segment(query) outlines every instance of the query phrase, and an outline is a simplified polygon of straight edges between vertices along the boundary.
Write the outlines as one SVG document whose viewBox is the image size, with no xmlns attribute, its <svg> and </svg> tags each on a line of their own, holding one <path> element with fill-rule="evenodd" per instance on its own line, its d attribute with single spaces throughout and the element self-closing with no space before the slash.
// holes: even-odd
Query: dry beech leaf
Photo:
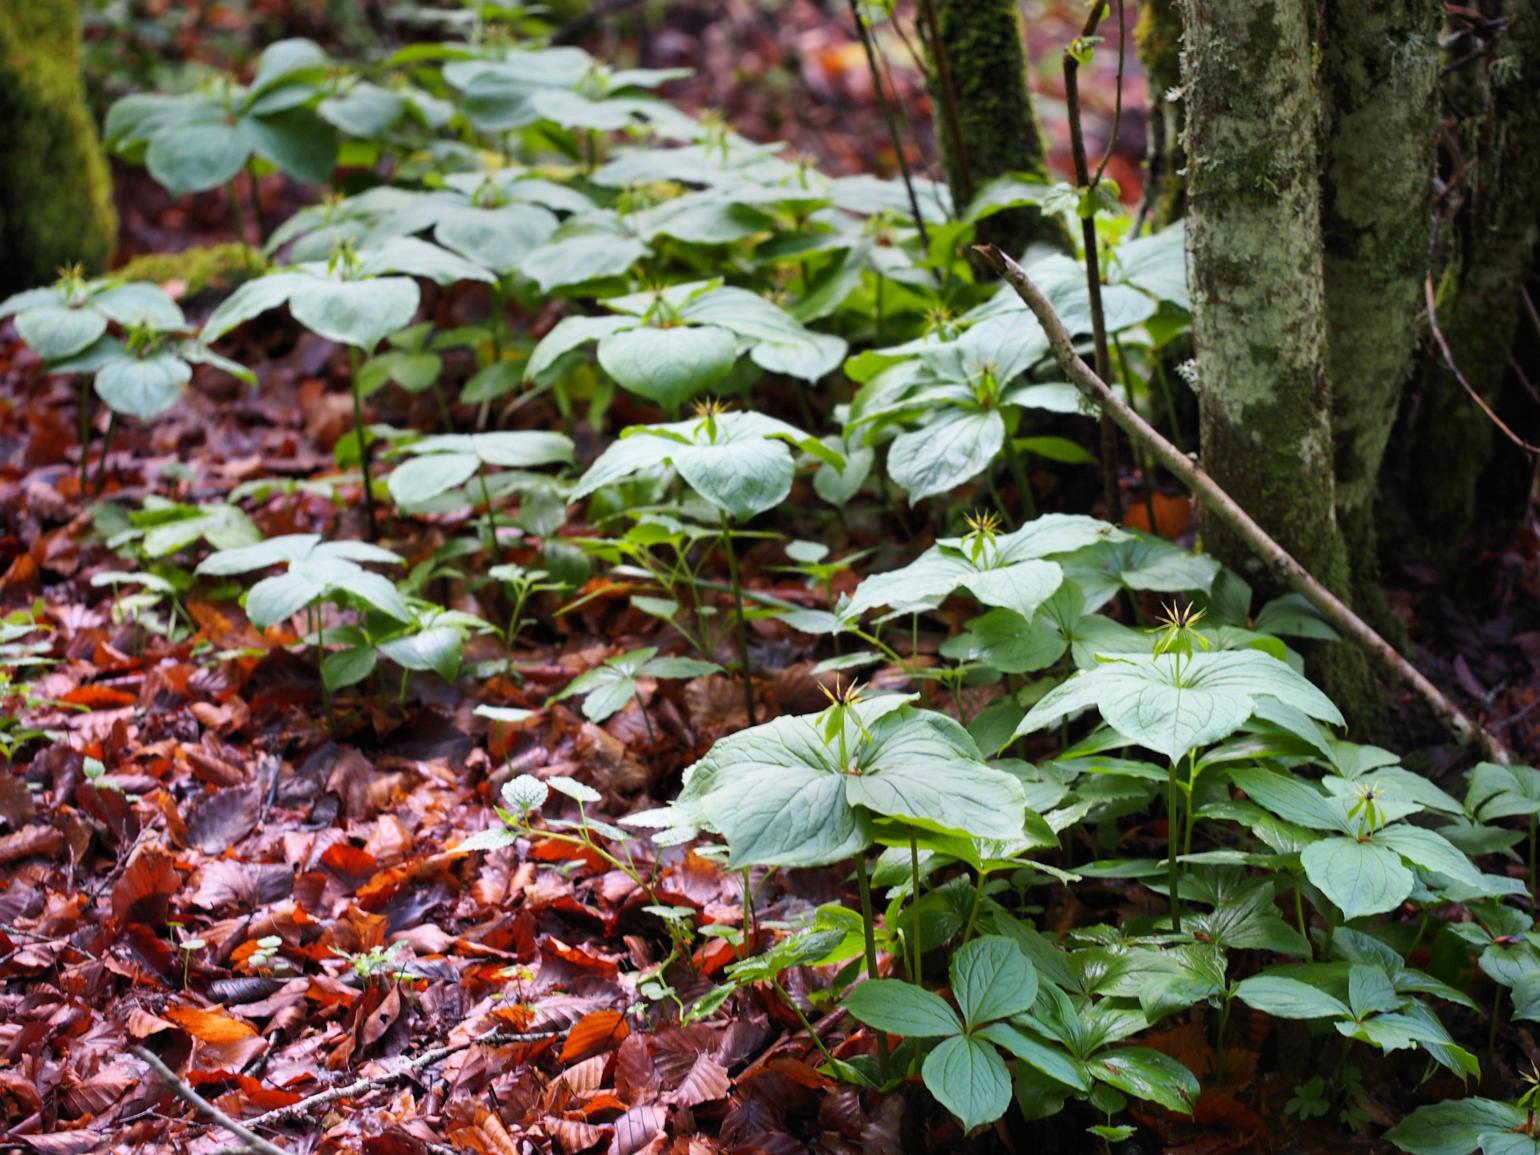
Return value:
<svg viewBox="0 0 1540 1155">
<path fill-rule="evenodd" d="M 571 1028 L 561 1051 L 561 1058 L 564 1063 L 572 1063 L 603 1051 L 608 1051 L 619 1045 L 629 1035 L 629 1028 L 621 1012 L 612 1010 L 601 1010 L 586 1015 Z"/>
<path fill-rule="evenodd" d="M 227 1013 L 221 1007 L 201 1008 L 180 1005 L 167 1007 L 164 1012 L 165 1017 L 180 1026 L 201 1042 L 218 1045 L 236 1042 L 256 1035 L 257 1031 L 251 1024 Z"/>
</svg>

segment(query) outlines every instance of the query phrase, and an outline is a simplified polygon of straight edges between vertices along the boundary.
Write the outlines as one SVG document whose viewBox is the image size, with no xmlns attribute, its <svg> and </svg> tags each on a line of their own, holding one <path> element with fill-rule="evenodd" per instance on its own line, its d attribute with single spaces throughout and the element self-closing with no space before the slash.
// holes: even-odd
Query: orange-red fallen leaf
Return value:
<svg viewBox="0 0 1540 1155">
<path fill-rule="evenodd" d="M 548 937 L 543 948 L 548 953 L 564 962 L 603 977 L 614 978 L 618 973 L 618 964 L 612 960 L 601 958 L 579 947 L 569 945 L 553 937 Z"/>
<path fill-rule="evenodd" d="M 582 1113 L 586 1119 L 605 1112 L 622 1112 L 626 1110 L 626 1103 L 610 1092 L 605 1091 L 598 1094 L 582 1106 Z"/>
<path fill-rule="evenodd" d="M 249 624 L 243 615 L 232 613 L 227 608 L 211 602 L 194 599 L 185 603 L 188 613 L 198 625 L 203 636 L 219 650 L 237 650 L 254 648 L 267 649 L 271 646 L 266 637 Z"/>
<path fill-rule="evenodd" d="M 35 856 L 52 857 L 62 849 L 64 842 L 63 834 L 55 827 L 38 824 L 28 826 L 17 832 L 0 837 L 0 866 Z"/>
<path fill-rule="evenodd" d="M 170 898 L 180 887 L 181 881 L 174 864 L 174 857 L 162 847 L 148 843 L 135 852 L 123 874 L 113 889 L 112 904 L 114 918 L 121 926 L 136 921 L 158 929 L 164 926 L 168 915 Z"/>
<path fill-rule="evenodd" d="M 245 1021 L 228 1014 L 220 1007 L 204 1008 L 182 1005 L 168 1006 L 163 1013 L 165 1017 L 185 1029 L 201 1042 L 218 1045 L 233 1042 L 256 1035 L 255 1027 Z"/>
<path fill-rule="evenodd" d="M 244 1116 L 254 1115 L 293 1104 L 305 1097 L 297 1093 L 267 1086 L 258 1080 L 238 1073 L 234 1075 L 236 1087 L 215 1099 L 215 1104 L 238 1118 Z"/>
<path fill-rule="evenodd" d="M 1152 497 L 1155 514 L 1155 527 L 1152 531 L 1148 507 L 1143 496 L 1129 499 L 1123 520 L 1125 525 L 1149 532 L 1153 532 L 1165 538 L 1173 540 L 1190 530 L 1193 521 L 1191 500 L 1184 496 L 1170 496 L 1156 492 Z"/>
<path fill-rule="evenodd" d="M 449 1129 L 447 1137 L 458 1148 L 464 1148 L 481 1155 L 519 1155 L 519 1148 L 515 1143 L 500 1119 L 487 1109 L 478 1105 L 472 1109 L 470 1120 L 452 1125 Z"/>
<path fill-rule="evenodd" d="M 138 699 L 137 695 L 127 691 L 100 685 L 85 685 L 76 688 L 62 695 L 59 700 L 71 705 L 83 706 L 89 710 L 118 708 L 134 704 Z"/>
<path fill-rule="evenodd" d="M 579 861 L 595 870 L 605 870 L 609 864 L 595 851 L 587 847 L 549 840 L 538 840 L 531 844 L 529 858 L 536 861 L 557 862 Z"/>
<path fill-rule="evenodd" d="M 680 1085 L 666 1097 L 668 1102 L 687 1107 L 726 1097 L 731 1085 L 731 1080 L 725 1068 L 712 1055 L 700 1054 L 696 1059 Z"/>
<path fill-rule="evenodd" d="M 609 1128 L 597 1126 L 587 1123 L 561 1119 L 547 1119 L 542 1122 L 541 1126 L 548 1136 L 555 1140 L 568 1155 L 572 1155 L 596 1146 L 608 1136 Z"/>
<path fill-rule="evenodd" d="M 629 1035 L 629 1028 L 621 1012 L 610 1010 L 601 1010 L 586 1015 L 571 1028 L 562 1049 L 561 1056 L 563 1063 L 572 1063 L 618 1046 Z"/>
<path fill-rule="evenodd" d="M 802 1086 L 815 1089 L 834 1085 L 834 1080 L 822 1074 L 806 1063 L 789 1057 L 783 1057 L 770 1060 L 760 1068 L 760 1072 L 773 1072 L 781 1075 Z"/>
</svg>

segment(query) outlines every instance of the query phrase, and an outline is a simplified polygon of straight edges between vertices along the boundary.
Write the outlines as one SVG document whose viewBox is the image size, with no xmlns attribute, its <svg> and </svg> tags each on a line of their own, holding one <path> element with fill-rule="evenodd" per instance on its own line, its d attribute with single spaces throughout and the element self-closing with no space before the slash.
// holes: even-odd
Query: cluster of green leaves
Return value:
<svg viewBox="0 0 1540 1155">
<path fill-rule="evenodd" d="M 714 676 L 721 637 L 707 561 L 726 555 L 749 723 L 688 769 L 674 803 L 627 819 L 663 846 L 712 835 L 731 869 L 854 865 L 862 911 L 832 905 L 731 968 L 728 981 L 687 1009 L 664 973 L 695 933 L 688 913 L 654 900 L 673 949 L 636 987 L 684 1016 L 708 1014 L 744 985 L 768 984 L 802 1017 L 781 979 L 791 966 L 839 966 L 831 994 L 880 1035 L 875 1061 L 826 1058 L 829 1074 L 883 1088 L 914 1072 L 968 1129 L 1016 1109 L 1033 1119 L 1081 1100 L 1104 1117 L 1103 1140 L 1131 1097 L 1189 1113 L 1200 1089 L 1191 1072 L 1138 1039 L 1163 1018 L 1201 1006 L 1217 1011 L 1220 1055 L 1233 1000 L 1364 1047 L 1418 1052 L 1462 1078 L 1477 1075 L 1476 1058 L 1443 1028 L 1432 1001 L 1471 1004 L 1460 984 L 1406 964 L 1414 945 L 1383 915 L 1459 902 L 1476 916 L 1436 933 L 1511 995 L 1515 1016 L 1540 1016 L 1540 938 L 1512 901 L 1524 888 L 1476 868 L 1472 855 L 1512 854 L 1528 821 L 1533 888 L 1540 773 L 1480 765 L 1462 803 L 1400 766 L 1394 755 L 1340 739 L 1341 714 L 1306 678 L 1292 641 L 1335 637 L 1297 597 L 1258 606 L 1240 577 L 1162 539 L 1078 515 L 1037 515 L 1033 464 L 1094 461 L 1072 437 L 1084 403 L 1053 365 L 1044 333 L 1009 290 L 980 282 L 965 255 L 978 223 L 1013 206 L 1095 217 L 1107 273 L 1100 295 L 1118 377 L 1133 403 L 1174 418 L 1162 361 L 1188 328 L 1182 231 L 1133 238 L 1128 220 L 1077 190 L 1006 176 L 958 206 L 938 184 L 830 177 L 655 96 L 673 71 L 610 69 L 584 52 L 489 31 L 506 9 L 478 10 L 465 39 L 413 45 L 363 67 L 335 61 L 304 40 L 271 45 L 246 83 L 220 77 L 191 92 L 125 97 L 108 116 L 109 145 L 176 193 L 210 188 L 272 169 L 320 185 L 341 157 L 390 179 L 301 209 L 267 238 L 272 267 L 218 304 L 195 337 L 178 306 L 152 287 L 68 277 L 0 305 L 52 372 L 86 375 L 113 411 L 149 419 L 173 405 L 199 361 L 243 373 L 207 348 L 272 309 L 349 352 L 355 429 L 336 446 L 339 468 L 359 468 L 373 532 L 375 499 L 390 499 L 401 519 L 480 520 L 397 582 L 377 570 L 407 560 L 380 545 L 293 533 L 264 540 L 240 506 L 283 490 L 262 478 L 215 505 L 100 506 L 98 527 L 139 568 L 103 581 L 134 588 L 122 608 L 175 639 L 181 598 L 198 580 L 226 585 L 259 629 L 303 619 L 328 694 L 394 667 L 458 679 L 468 638 L 498 630 L 511 650 L 535 597 L 575 589 L 597 561 L 633 587 L 632 606 L 669 623 L 697 657 L 636 648 L 604 659 L 550 699 L 582 698 L 585 717 L 601 724 L 642 696 L 646 680 Z M 746 524 L 786 506 L 801 475 L 832 517 L 898 489 L 941 530 L 919 555 L 836 596 L 833 577 L 866 559 L 795 541 L 784 552 L 828 604 L 812 608 L 741 588 L 735 546 L 778 534 Z M 836 646 L 818 674 L 879 663 L 953 690 L 951 715 L 931 695 L 835 691 L 828 710 L 756 723 L 747 621 L 762 616 Z M 497 850 L 537 836 L 595 855 L 651 892 L 628 831 L 592 816 L 598 792 L 571 779 L 516 776 L 503 788 L 499 825 L 468 837 L 460 850 Z M 1129 880 L 1166 899 L 1167 914 L 1048 937 L 1030 923 L 1032 890 L 1091 877 Z M 1473 1100 L 1419 1111 L 1390 1134 L 1409 1151 L 1509 1150 L 1534 1127 L 1529 1107 Z M 598 430 L 619 389 L 650 410 L 577 474 L 574 441 L 550 430 L 502 429 L 536 396 Z M 1030 272 L 1076 338 L 1094 329 L 1083 265 L 1064 254 L 1035 260 Z M 365 425 L 363 400 L 385 388 L 438 395 L 443 426 L 432 432 Z M 436 578 L 501 587 L 512 612 L 500 627 L 422 596 Z M 1115 820 L 1165 810 L 1166 858 L 1116 859 Z M 487 320 L 443 331 L 424 318 L 424 288 L 488 300 Z M 758 410 L 755 391 L 766 378 L 803 402 L 801 427 Z M 1152 595 L 1172 599 L 1166 622 L 1148 630 L 1105 611 L 1118 602 L 1137 613 Z M 555 301 L 562 315 L 537 338 L 507 325 L 510 304 L 533 314 Z M 999 512 L 963 518 L 944 495 L 988 493 Z M 1070 872 L 1039 860 L 1052 847 L 1091 853 Z M 570 502 L 600 535 L 562 539 Z M 1014 530 L 1002 533 L 999 482 L 1015 487 Z M 294 483 L 337 500 L 353 476 Z M 933 657 L 917 643 L 921 620 L 948 633 Z M 1022 757 L 1054 727 L 1060 752 L 1034 762 Z M 578 816 L 540 815 L 553 788 Z M 527 711 L 482 706 L 493 721 L 520 723 Z M 457 424 L 453 403 L 478 410 L 474 431 Z M 903 964 L 908 982 L 885 977 L 880 954 Z M 503 557 L 509 529 L 534 556 Z M 951 999 L 923 984 L 945 971 Z M 964 687 L 988 701 L 970 717 Z"/>
</svg>

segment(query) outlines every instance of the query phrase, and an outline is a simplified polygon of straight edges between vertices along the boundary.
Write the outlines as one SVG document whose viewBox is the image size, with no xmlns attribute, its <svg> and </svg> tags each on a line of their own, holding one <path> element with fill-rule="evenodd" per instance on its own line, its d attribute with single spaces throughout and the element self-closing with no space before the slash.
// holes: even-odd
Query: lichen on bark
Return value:
<svg viewBox="0 0 1540 1155">
<path fill-rule="evenodd" d="M 1499 410 L 1521 314 L 1523 281 L 1534 266 L 1540 229 L 1533 193 L 1540 179 L 1540 0 L 1485 0 L 1483 13 L 1503 20 L 1489 26 L 1503 29 L 1492 53 L 1458 62 L 1444 82 L 1452 92 L 1451 107 L 1458 111 L 1459 159 L 1450 157 L 1447 172 L 1463 202 L 1458 219 L 1443 226 L 1436 303 L 1439 324 L 1462 375 Z M 1497 452 L 1500 466 L 1523 468 L 1511 446 L 1496 444 L 1494 426 L 1439 359 L 1430 357 L 1404 400 L 1382 488 L 1396 499 L 1389 509 L 1401 548 L 1447 568 L 1481 512 L 1511 525 L 1507 511 L 1478 510 L 1478 482 Z"/>
<path fill-rule="evenodd" d="M 939 44 L 927 34 L 928 80 L 937 134 L 949 186 L 960 209 L 990 180 L 1012 172 L 1048 180 L 1044 148 L 1027 82 L 1027 60 L 1023 28 L 1014 0 L 933 0 Z M 1071 242 L 1062 222 L 1029 206 L 996 214 L 980 224 L 979 238 L 1019 256 L 1034 241 L 1068 251 Z M 959 133 L 952 133 L 948 103 L 955 115 Z"/>
<path fill-rule="evenodd" d="M 1331 385 L 1337 518 L 1348 550 L 1354 604 L 1383 634 L 1401 632 L 1379 586 L 1376 496 L 1381 465 L 1403 388 L 1412 372 L 1423 313 L 1422 290 L 1432 229 L 1431 194 L 1437 126 L 1438 35 L 1442 13 L 1440 0 L 1324 5 L 1320 31 L 1323 108 L 1321 204 L 1327 320 L 1327 370 Z"/>
<path fill-rule="evenodd" d="M 1346 548 L 1335 515 L 1331 389 L 1326 372 L 1326 314 L 1319 205 L 1318 107 L 1308 0 L 1184 0 L 1182 67 L 1188 174 L 1187 226 L 1203 464 L 1210 474 L 1303 565 L 1338 596 L 1351 596 Z M 1373 730 L 1384 703 L 1363 654 L 1353 646 L 1337 645 L 1314 654 L 1315 670 L 1352 721 Z M 1276 584 L 1236 538 L 1211 516 L 1199 519 L 1204 546 L 1266 594 Z"/>
<path fill-rule="evenodd" d="M 117 230 L 110 176 L 87 106 L 80 74 L 79 13 L 75 0 L 0 0 L 0 149 L 0 278 L 0 295 L 52 280 L 63 265 L 78 263 L 93 271 L 106 266 Z"/>
</svg>

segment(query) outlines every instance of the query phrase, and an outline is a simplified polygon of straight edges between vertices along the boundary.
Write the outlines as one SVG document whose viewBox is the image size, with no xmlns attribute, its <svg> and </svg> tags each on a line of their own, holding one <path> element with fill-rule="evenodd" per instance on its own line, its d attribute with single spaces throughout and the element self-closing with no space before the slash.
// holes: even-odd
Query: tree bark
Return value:
<svg viewBox="0 0 1540 1155">
<path fill-rule="evenodd" d="M 106 266 L 117 231 L 110 176 L 86 102 L 80 73 L 79 12 L 75 0 L 0 0 L 0 193 L 0 296 L 54 280 L 62 266 L 79 262 L 92 272 Z"/>
<path fill-rule="evenodd" d="M 924 34 L 934 120 L 949 187 L 960 212 L 989 180 L 1008 173 L 1020 173 L 1047 181 L 1045 154 L 1028 85 L 1024 33 L 1015 0 L 920 0 L 920 26 Z M 1032 243 L 1043 243 L 1066 251 L 1071 241 L 1061 222 L 1029 206 L 993 215 L 979 225 L 979 237 L 1019 256 Z"/>
<path fill-rule="evenodd" d="M 1340 597 L 1350 596 L 1347 550 L 1335 516 L 1331 390 L 1326 371 L 1326 315 L 1319 200 L 1318 107 L 1308 0 L 1184 0 L 1182 66 L 1188 173 L 1187 227 L 1203 465 L 1216 481 L 1327 588 Z M 1384 703 L 1360 650 L 1338 645 L 1316 654 L 1323 683 L 1355 725 L 1374 730 Z M 1220 520 L 1205 514 L 1199 521 L 1204 547 L 1267 594 L 1271 578 Z"/>
<path fill-rule="evenodd" d="M 1451 130 L 1459 145 L 1445 161 L 1445 172 L 1464 201 L 1456 218 L 1443 226 L 1441 240 L 1446 257 L 1437 282 L 1438 317 L 1456 363 L 1472 386 L 1499 412 L 1522 308 L 1522 285 L 1535 260 L 1540 229 L 1533 193 L 1540 180 L 1540 0 L 1486 0 L 1479 7 L 1492 21 L 1495 51 L 1481 52 L 1465 37 L 1453 52 L 1476 59 L 1450 62 Z M 1428 358 L 1402 409 L 1396 435 L 1398 445 L 1383 488 L 1397 497 L 1396 528 L 1406 547 L 1447 569 L 1478 518 L 1478 482 L 1497 451 L 1499 468 L 1524 469 L 1508 443 L 1496 444 L 1493 424 L 1436 358 Z M 1505 521 L 1506 511 L 1481 511 L 1494 521 Z"/>
<path fill-rule="evenodd" d="M 1403 633 L 1379 585 L 1376 496 L 1381 464 L 1403 390 L 1412 372 L 1423 310 L 1422 289 L 1432 232 L 1431 193 L 1438 122 L 1436 94 L 1442 0 L 1362 0 L 1358 3 L 1323 5 L 1320 32 L 1324 116 L 1321 197 L 1327 331 L 1327 371 L 1331 387 L 1337 517 L 1350 561 L 1352 603 L 1383 633 L 1394 638 Z"/>
<path fill-rule="evenodd" d="M 1181 129 L 1181 108 L 1168 100 L 1167 94 L 1181 89 L 1180 61 L 1182 26 L 1177 0 L 1146 0 L 1142 3 L 1134 35 L 1147 80 L 1149 112 L 1145 205 L 1152 227 L 1157 232 L 1184 216 L 1186 195 L 1185 150 Z"/>
</svg>

